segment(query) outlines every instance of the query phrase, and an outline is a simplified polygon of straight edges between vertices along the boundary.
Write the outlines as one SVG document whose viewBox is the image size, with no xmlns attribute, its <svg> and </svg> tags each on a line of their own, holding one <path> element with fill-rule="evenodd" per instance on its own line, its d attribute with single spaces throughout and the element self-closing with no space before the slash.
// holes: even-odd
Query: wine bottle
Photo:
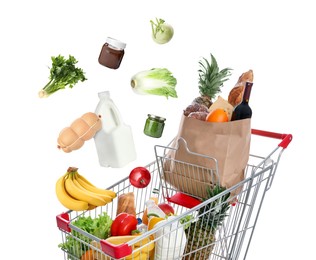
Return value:
<svg viewBox="0 0 316 260">
<path fill-rule="evenodd" d="M 253 83 L 251 82 L 246 82 L 244 90 L 242 102 L 236 106 L 233 112 L 231 121 L 240 120 L 253 117 L 252 116 L 252 110 L 250 106 L 249 105 L 249 100 L 252 87 Z"/>
</svg>

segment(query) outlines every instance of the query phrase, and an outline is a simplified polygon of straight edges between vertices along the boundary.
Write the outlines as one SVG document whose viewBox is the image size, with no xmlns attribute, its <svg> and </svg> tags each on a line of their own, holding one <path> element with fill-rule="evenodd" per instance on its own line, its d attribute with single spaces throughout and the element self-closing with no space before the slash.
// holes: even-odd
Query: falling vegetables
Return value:
<svg viewBox="0 0 316 260">
<path fill-rule="evenodd" d="M 155 68 L 139 72 L 131 78 L 131 86 L 134 92 L 138 94 L 146 95 L 150 94 L 151 95 L 165 96 L 166 98 L 170 97 L 177 98 L 177 93 L 175 89 L 177 82 L 176 78 L 172 74 L 168 69 L 164 68 Z"/>
<path fill-rule="evenodd" d="M 86 79 L 84 71 L 80 68 L 76 67 L 77 61 L 73 56 L 69 55 L 68 59 L 60 55 L 56 56 L 57 57 L 52 56 L 51 58 L 52 62 L 52 66 L 50 70 L 49 82 L 41 89 L 39 93 L 39 97 L 42 98 L 47 97 L 56 92 L 67 87 L 71 88 L 80 81 L 85 81 Z"/>
<path fill-rule="evenodd" d="M 170 24 L 166 23 L 164 19 L 158 18 L 156 18 L 155 21 L 151 20 L 150 21 L 152 29 L 152 37 L 155 42 L 159 44 L 164 44 L 169 42 L 172 38 L 174 34 L 174 30 L 172 26 Z"/>
</svg>

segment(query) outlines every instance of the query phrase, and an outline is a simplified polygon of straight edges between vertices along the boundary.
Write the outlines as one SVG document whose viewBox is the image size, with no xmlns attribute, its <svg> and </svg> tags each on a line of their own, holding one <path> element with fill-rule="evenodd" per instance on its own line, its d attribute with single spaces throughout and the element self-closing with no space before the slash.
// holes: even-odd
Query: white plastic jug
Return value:
<svg viewBox="0 0 316 260">
<path fill-rule="evenodd" d="M 136 154 L 131 127 L 125 124 L 122 119 L 119 111 L 113 101 L 110 97 L 110 91 L 106 91 L 98 93 L 99 99 L 100 99 L 95 111 L 96 114 L 101 116 L 102 126 L 101 130 L 98 131 L 94 137 L 94 139 L 98 156 L 100 165 L 104 167 L 120 168 L 123 167 L 132 161 L 136 159 Z"/>
<path fill-rule="evenodd" d="M 155 227 L 161 226 L 161 227 L 154 235 L 157 240 L 155 244 L 155 260 L 161 260 L 182 259 L 181 255 L 182 256 L 185 250 L 186 243 L 187 241 L 183 226 L 177 221 L 163 227 L 162 226 L 166 223 L 171 220 L 175 218 L 174 216 L 170 216 L 165 220 L 161 221 L 156 224 Z"/>
</svg>

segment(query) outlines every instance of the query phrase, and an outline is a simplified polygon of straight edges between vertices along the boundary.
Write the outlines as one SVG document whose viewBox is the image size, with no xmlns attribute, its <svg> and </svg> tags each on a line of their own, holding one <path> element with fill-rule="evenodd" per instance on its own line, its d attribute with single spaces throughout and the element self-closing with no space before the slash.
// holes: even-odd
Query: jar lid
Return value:
<svg viewBox="0 0 316 260">
<path fill-rule="evenodd" d="M 164 122 L 166 119 L 162 117 L 151 114 L 148 114 L 148 117 L 152 119 L 155 119 L 159 121 Z"/>
<path fill-rule="evenodd" d="M 107 37 L 106 42 L 110 45 L 118 49 L 124 49 L 126 46 L 126 44 L 120 41 L 110 37 Z"/>
</svg>

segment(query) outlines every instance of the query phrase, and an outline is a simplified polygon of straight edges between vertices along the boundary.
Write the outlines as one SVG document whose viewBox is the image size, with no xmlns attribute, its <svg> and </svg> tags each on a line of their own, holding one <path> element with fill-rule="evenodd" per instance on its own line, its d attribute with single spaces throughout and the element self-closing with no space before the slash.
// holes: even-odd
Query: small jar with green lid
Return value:
<svg viewBox="0 0 316 260">
<path fill-rule="evenodd" d="M 156 138 L 160 138 L 162 135 L 165 124 L 165 118 L 157 116 L 150 114 L 148 114 L 148 117 L 145 124 L 144 130 L 144 134 L 145 134 L 148 136 Z"/>
</svg>

